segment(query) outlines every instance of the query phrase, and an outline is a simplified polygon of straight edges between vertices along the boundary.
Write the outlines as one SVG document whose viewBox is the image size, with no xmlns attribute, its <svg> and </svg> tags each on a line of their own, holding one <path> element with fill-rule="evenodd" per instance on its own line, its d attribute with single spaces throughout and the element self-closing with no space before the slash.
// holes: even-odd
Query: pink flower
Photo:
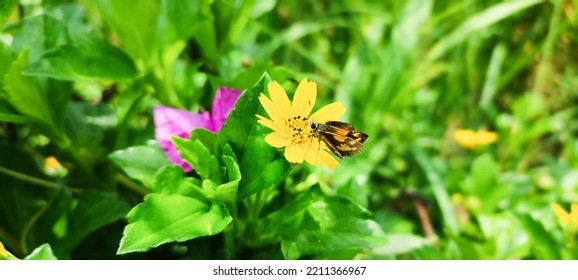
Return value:
<svg viewBox="0 0 578 280">
<path fill-rule="evenodd" d="M 155 138 L 171 162 L 180 165 L 187 173 L 193 170 L 191 166 L 182 160 L 176 148 L 172 143 L 171 136 L 177 136 L 183 138 L 189 138 L 191 131 L 197 128 L 204 128 L 214 132 L 218 132 L 232 109 L 241 92 L 234 89 L 219 87 L 215 96 L 212 108 L 212 113 L 210 116 L 209 112 L 195 113 L 163 106 L 154 106 Z"/>
</svg>

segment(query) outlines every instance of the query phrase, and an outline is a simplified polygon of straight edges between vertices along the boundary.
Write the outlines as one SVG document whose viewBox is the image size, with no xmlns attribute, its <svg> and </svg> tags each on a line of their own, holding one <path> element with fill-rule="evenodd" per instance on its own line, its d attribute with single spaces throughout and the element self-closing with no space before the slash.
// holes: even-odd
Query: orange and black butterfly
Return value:
<svg viewBox="0 0 578 280">
<path fill-rule="evenodd" d="M 315 137 L 326 144 L 329 149 L 337 156 L 342 159 L 345 157 L 350 157 L 356 155 L 363 150 L 363 144 L 369 136 L 362 132 L 357 131 L 354 127 L 347 123 L 336 121 L 329 121 L 325 123 L 321 123 L 313 121 L 310 126 Z"/>
</svg>

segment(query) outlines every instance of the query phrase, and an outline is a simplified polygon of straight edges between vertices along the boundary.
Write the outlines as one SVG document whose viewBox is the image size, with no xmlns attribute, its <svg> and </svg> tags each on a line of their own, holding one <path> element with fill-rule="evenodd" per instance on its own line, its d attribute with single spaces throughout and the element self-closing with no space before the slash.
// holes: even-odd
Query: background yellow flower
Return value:
<svg viewBox="0 0 578 280">
<path fill-rule="evenodd" d="M 461 146 L 465 148 L 472 149 L 488 145 L 493 143 L 497 141 L 498 137 L 497 133 L 485 130 L 475 131 L 468 129 L 459 129 L 454 132 L 454 138 L 457 143 Z"/>
<path fill-rule="evenodd" d="M 571 204 L 571 207 L 570 212 L 568 212 L 558 204 L 554 202 L 551 206 L 561 226 L 566 227 L 566 226 L 578 228 L 578 204 L 574 203 Z"/>
</svg>

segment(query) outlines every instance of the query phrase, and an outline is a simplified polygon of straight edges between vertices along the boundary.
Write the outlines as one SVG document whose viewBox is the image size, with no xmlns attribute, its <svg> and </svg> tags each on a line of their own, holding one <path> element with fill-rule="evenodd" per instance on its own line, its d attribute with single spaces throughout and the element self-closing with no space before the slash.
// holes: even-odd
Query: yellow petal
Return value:
<svg viewBox="0 0 578 280">
<path fill-rule="evenodd" d="M 273 103 L 277 108 L 281 115 L 283 120 L 285 120 L 292 117 L 291 112 L 291 104 L 287 95 L 284 89 L 275 81 L 268 84 L 269 94 Z M 276 120 L 273 121 L 277 122 Z"/>
<path fill-rule="evenodd" d="M 569 220 L 569 215 L 559 204 L 555 203 L 551 204 L 551 208 L 552 208 L 559 221 L 560 225 L 564 226 L 568 224 Z"/>
<path fill-rule="evenodd" d="M 305 156 L 305 161 L 315 166 L 319 166 L 321 163 L 320 157 L 320 153 L 322 150 L 321 151 L 319 141 L 316 137 L 312 139 L 308 141 L 310 142 L 305 141 L 300 144 L 305 153 L 304 158 Z"/>
<path fill-rule="evenodd" d="M 498 138 L 498 134 L 497 133 L 485 130 L 479 130 L 477 134 L 478 143 L 481 145 L 487 145 L 496 142 Z"/>
<path fill-rule="evenodd" d="M 290 143 L 290 139 L 288 138 L 286 134 L 278 132 L 274 132 L 269 134 L 265 137 L 265 141 L 270 145 L 277 148 L 281 148 L 286 146 Z"/>
<path fill-rule="evenodd" d="M 44 159 L 44 164 L 45 168 L 50 169 L 55 169 L 59 167 L 60 165 L 60 164 L 57 159 L 53 156 L 49 156 Z"/>
<path fill-rule="evenodd" d="M 473 148 L 475 147 L 477 143 L 475 141 L 475 134 L 472 130 L 464 129 L 459 129 L 453 132 L 454 139 L 458 144 L 459 145 L 465 148 Z"/>
<path fill-rule="evenodd" d="M 481 130 L 476 132 L 468 129 L 459 129 L 454 132 L 454 138 L 457 143 L 461 146 L 465 148 L 472 149 L 490 144 L 496 142 L 498 138 L 498 134 L 497 133 L 485 130 Z"/>
<path fill-rule="evenodd" d="M 304 153 L 304 160 L 313 166 L 317 166 L 324 165 L 330 169 L 334 169 L 335 167 L 339 166 L 339 162 L 333 157 L 330 154 L 327 150 L 321 148 L 324 143 L 319 141 L 318 139 L 313 139 L 309 142 L 306 141 L 299 143 L 300 150 Z"/>
<path fill-rule="evenodd" d="M 330 104 L 329 104 L 321 108 L 312 115 L 311 115 L 310 119 L 317 122 L 322 123 L 326 123 L 324 122 L 338 120 L 345 113 L 346 109 L 342 104 L 341 102 L 335 102 Z"/>
<path fill-rule="evenodd" d="M 5 257 L 5 258 L 8 257 L 8 253 L 4 247 L 1 241 L 0 244 L 0 256 Z"/>
<path fill-rule="evenodd" d="M 292 163 L 302 163 L 304 159 L 305 153 L 305 152 L 299 144 L 298 144 L 291 143 L 286 146 L 284 154 L 287 160 Z"/>
<path fill-rule="evenodd" d="M 308 81 L 305 77 L 300 83 L 297 88 L 293 99 L 292 106 L 292 110 L 293 116 L 300 116 L 305 117 L 309 116 L 314 105 L 316 100 L 316 82 Z"/>
<path fill-rule="evenodd" d="M 320 155 L 321 164 L 325 165 L 325 166 L 331 170 L 340 165 L 340 163 L 332 156 L 326 151 L 325 150 L 321 150 Z"/>
<path fill-rule="evenodd" d="M 285 130 L 274 122 L 262 116 L 258 115 L 256 115 L 259 119 L 257 122 L 275 131 L 278 131 L 281 132 Z"/>
<path fill-rule="evenodd" d="M 259 98 L 260 102 L 271 119 L 274 122 L 280 127 L 285 126 L 285 119 L 286 119 L 280 109 L 268 98 L 265 95 L 261 94 Z"/>
</svg>

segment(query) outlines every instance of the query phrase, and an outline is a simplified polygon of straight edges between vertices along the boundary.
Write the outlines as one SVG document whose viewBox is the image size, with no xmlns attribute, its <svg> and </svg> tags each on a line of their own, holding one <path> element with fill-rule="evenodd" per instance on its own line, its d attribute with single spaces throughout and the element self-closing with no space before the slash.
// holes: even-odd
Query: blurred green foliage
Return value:
<svg viewBox="0 0 578 280">
<path fill-rule="evenodd" d="M 578 127 L 572 120 L 578 118 L 578 0 L 450 1 L 413 0 L 403 1 L 242 1 L 8 0 L 0 2 L 0 239 L 13 258 L 42 259 L 299 259 L 577 259 L 578 213 L 568 215 L 577 221 L 563 222 L 550 205 L 557 204 L 568 210 L 578 199 Z M 254 114 L 263 112 L 256 98 L 275 79 L 291 93 L 304 76 L 318 83 L 318 107 L 340 100 L 348 110 L 343 120 L 369 135 L 362 154 L 343 160 L 336 171 L 286 163 L 281 153 L 262 141 L 268 130 L 257 124 Z M 174 144 L 197 171 L 190 175 L 170 164 L 154 140 L 152 106 L 160 104 L 196 112 L 208 109 L 218 86 L 246 89 L 218 136 L 198 129 L 187 139 L 175 138 Z M 469 150 L 457 144 L 453 136 L 456 129 L 489 130 L 498 134 L 498 142 Z"/>
</svg>

